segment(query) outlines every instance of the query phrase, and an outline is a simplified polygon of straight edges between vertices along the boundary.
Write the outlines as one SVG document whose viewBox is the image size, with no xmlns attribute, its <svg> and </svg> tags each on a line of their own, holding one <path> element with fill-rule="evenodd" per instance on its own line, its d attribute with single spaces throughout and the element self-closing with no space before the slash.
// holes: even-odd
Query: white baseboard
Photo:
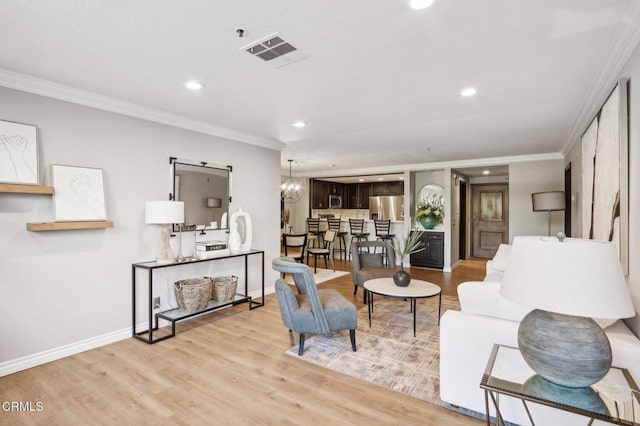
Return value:
<svg viewBox="0 0 640 426">
<path fill-rule="evenodd" d="M 126 328 L 73 343 L 19 358 L 0 363 L 0 377 L 60 359 L 112 343 L 132 337 L 131 327 Z"/>
<path fill-rule="evenodd" d="M 19 358 L 0 363 L 0 377 L 4 376 L 60 359 L 126 339 L 132 337 L 132 330 L 130 326 L 126 328 L 62 346 Z M 275 292 L 275 286 L 265 287 L 265 296 Z M 254 298 L 258 298 L 262 296 L 260 289 L 249 293 Z M 138 330 L 144 330 L 148 329 L 147 323 L 137 325 Z"/>
</svg>

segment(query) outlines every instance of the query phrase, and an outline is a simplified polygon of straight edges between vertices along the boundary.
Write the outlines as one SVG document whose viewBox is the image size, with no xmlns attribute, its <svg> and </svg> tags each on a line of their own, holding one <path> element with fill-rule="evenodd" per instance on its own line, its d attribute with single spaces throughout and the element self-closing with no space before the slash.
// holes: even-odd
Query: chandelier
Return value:
<svg viewBox="0 0 640 426">
<path fill-rule="evenodd" d="M 291 167 L 293 160 L 289 158 L 289 177 L 281 185 L 281 194 L 282 200 L 286 203 L 293 203 L 297 202 L 300 198 L 300 194 L 302 187 L 299 183 L 292 178 L 291 173 Z"/>
</svg>

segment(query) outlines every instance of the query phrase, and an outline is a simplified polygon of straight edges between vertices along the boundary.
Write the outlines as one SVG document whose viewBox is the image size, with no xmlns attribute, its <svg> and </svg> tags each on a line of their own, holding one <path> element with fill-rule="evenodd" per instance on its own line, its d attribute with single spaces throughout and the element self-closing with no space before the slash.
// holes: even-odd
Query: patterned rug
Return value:
<svg viewBox="0 0 640 426">
<path fill-rule="evenodd" d="M 374 304 L 371 328 L 369 327 L 367 308 L 363 307 L 358 312 L 358 327 L 356 333 L 357 352 L 351 350 L 348 330 L 329 337 L 317 335 L 307 339 L 303 357 L 297 356 L 298 346 L 289 349 L 286 353 L 297 358 L 350 376 L 377 385 L 439 405 L 445 404 L 439 399 L 439 327 L 437 323 L 438 301 L 437 297 L 417 300 L 416 337 L 413 337 L 413 315 L 409 310 L 409 302 L 398 299 L 376 297 Z M 460 310 L 457 297 L 442 296 L 442 314 L 449 309 Z"/>
</svg>

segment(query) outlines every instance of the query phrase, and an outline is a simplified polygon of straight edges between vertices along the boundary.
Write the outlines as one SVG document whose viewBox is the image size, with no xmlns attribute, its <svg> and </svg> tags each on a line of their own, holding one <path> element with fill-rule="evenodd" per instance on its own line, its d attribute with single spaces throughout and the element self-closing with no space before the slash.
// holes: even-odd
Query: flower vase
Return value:
<svg viewBox="0 0 640 426">
<path fill-rule="evenodd" d="M 421 217 L 419 220 L 420 224 L 426 229 L 433 229 L 433 228 L 436 224 L 436 219 L 431 216 L 424 216 L 426 217 Z"/>
<path fill-rule="evenodd" d="M 400 270 L 395 273 L 394 272 L 393 278 L 394 284 L 401 287 L 405 287 L 409 285 L 411 278 L 410 274 L 403 269 L 403 266 L 401 262 L 400 269 Z"/>
</svg>

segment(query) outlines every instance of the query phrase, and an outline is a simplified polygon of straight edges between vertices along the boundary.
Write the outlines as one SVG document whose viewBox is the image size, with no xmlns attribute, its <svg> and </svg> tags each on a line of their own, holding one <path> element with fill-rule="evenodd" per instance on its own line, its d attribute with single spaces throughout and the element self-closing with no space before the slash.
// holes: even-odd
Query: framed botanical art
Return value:
<svg viewBox="0 0 640 426">
<path fill-rule="evenodd" d="M 628 203 L 628 122 L 627 79 L 620 79 L 610 95 L 582 136 L 582 234 L 584 238 L 612 242 L 618 246 L 621 262 L 626 275 L 628 273 L 629 228 Z"/>
<path fill-rule="evenodd" d="M 18 184 L 31 184 L 35 185 L 39 184 L 38 173 L 39 169 L 38 160 L 37 135 L 37 126 L 0 120 L 0 182 Z"/>
<path fill-rule="evenodd" d="M 52 184 L 54 188 L 54 213 L 56 221 L 98 221 L 107 219 L 104 184 L 103 169 L 58 165 L 51 165 Z"/>
</svg>

